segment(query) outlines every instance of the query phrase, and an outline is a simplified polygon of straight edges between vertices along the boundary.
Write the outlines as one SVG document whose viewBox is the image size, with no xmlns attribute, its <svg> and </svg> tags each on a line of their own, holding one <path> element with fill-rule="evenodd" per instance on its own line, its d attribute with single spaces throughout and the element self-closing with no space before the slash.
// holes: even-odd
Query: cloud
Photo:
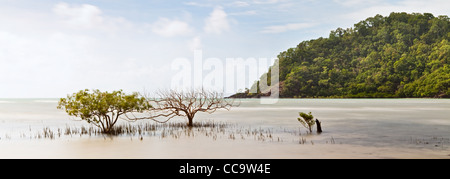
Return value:
<svg viewBox="0 0 450 179">
<path fill-rule="evenodd" d="M 201 39 L 198 35 L 197 37 L 195 37 L 189 42 L 188 46 L 191 51 L 200 50 L 202 49 L 202 44 Z"/>
<path fill-rule="evenodd" d="M 315 26 L 317 24 L 311 23 L 291 23 L 289 24 L 284 25 L 270 26 L 266 27 L 260 32 L 265 33 L 280 33 L 288 31 L 297 30 L 308 28 Z"/>
<path fill-rule="evenodd" d="M 4 6 L 0 7 L 0 24 L 9 24 L 0 29 L 0 47 L 0 84 L 9 88 L 0 88 L 0 97 L 62 97 L 66 94 L 80 89 L 93 88 L 104 90 L 122 89 L 132 91 L 140 90 L 144 87 L 155 88 L 170 82 L 171 72 L 166 64 L 170 64 L 170 60 L 180 56 L 187 56 L 190 52 L 185 39 L 172 38 L 168 39 L 157 38 L 159 34 L 154 33 L 152 27 L 156 30 L 166 29 L 166 36 L 183 34 L 178 27 L 188 27 L 187 23 L 177 20 L 160 18 L 153 24 L 137 21 L 133 22 L 126 18 L 109 16 L 100 6 L 61 3 L 49 4 L 52 9 L 36 9 L 30 10 L 26 8 Z M 202 46 L 193 39 L 193 47 Z M 174 31 L 170 27 L 179 29 Z"/>
<path fill-rule="evenodd" d="M 362 5 L 368 5 L 376 3 L 379 3 L 379 1 L 367 0 L 333 0 L 333 2 L 334 2 L 341 5 L 348 7 L 352 7 Z"/>
<path fill-rule="evenodd" d="M 256 4 L 274 4 L 280 2 L 280 0 L 253 0 L 253 3 Z"/>
<path fill-rule="evenodd" d="M 248 10 L 250 11 L 237 12 L 229 13 L 230 16 L 241 16 L 252 15 L 256 15 L 258 14 L 257 11 L 253 10 Z"/>
<path fill-rule="evenodd" d="M 210 7 L 214 5 L 207 3 L 205 3 L 191 2 L 185 2 L 182 4 L 190 6 L 203 7 Z"/>
<path fill-rule="evenodd" d="M 180 36 L 187 35 L 191 34 L 194 30 L 190 27 L 188 23 L 178 20 L 171 20 L 167 18 L 159 18 L 156 22 L 152 24 L 152 31 L 157 34 L 162 36 L 169 37 Z"/>
<path fill-rule="evenodd" d="M 70 88 L 77 84 L 83 78 L 87 79 L 91 77 L 87 74 L 91 71 L 96 71 L 90 68 L 90 63 L 96 61 L 98 56 L 94 56 L 92 48 L 97 45 L 95 39 L 80 35 L 69 35 L 59 32 L 48 34 L 41 33 L 38 35 L 32 33 L 14 32 L 0 32 L 0 41 L 7 41 L 9 45 L 5 46 L 0 45 L 0 49 L 9 53 L 0 53 L 0 70 L 0 81 L 4 84 L 8 84 L 9 88 L 0 89 L 1 96 L 24 96 L 26 97 L 35 96 L 49 97 L 62 96 L 64 91 L 72 91 Z"/>
<path fill-rule="evenodd" d="M 450 7 L 450 1 L 446 0 L 430 0 L 426 1 L 418 0 L 404 0 L 394 3 L 385 3 L 371 4 L 371 6 L 358 8 L 360 10 L 341 15 L 343 18 L 350 20 L 355 23 L 359 20 L 366 19 L 364 18 L 372 17 L 378 14 L 385 16 L 387 16 L 392 12 L 423 13 L 427 12 L 428 13 L 432 13 L 436 16 L 441 15 L 448 15 L 448 7 Z M 359 0 L 351 0 L 356 2 Z M 364 5 L 360 3 L 362 7 Z"/>
<path fill-rule="evenodd" d="M 246 7 L 251 5 L 247 2 L 241 1 L 237 1 L 230 3 L 231 6 L 238 7 Z"/>
<path fill-rule="evenodd" d="M 84 28 L 91 28 L 103 23 L 104 19 L 102 16 L 102 12 L 98 7 L 91 5 L 87 4 L 79 5 L 70 5 L 66 3 L 57 3 L 53 8 L 53 12 L 57 15 L 64 20 L 65 23 L 72 26 Z"/>
<path fill-rule="evenodd" d="M 230 30 L 229 20 L 228 20 L 227 16 L 228 16 L 226 12 L 224 11 L 222 7 L 219 6 L 219 7 L 214 8 L 214 9 L 209 16 L 205 19 L 205 23 L 204 30 L 206 33 L 213 34 L 220 34 L 226 31 Z"/>
<path fill-rule="evenodd" d="M 122 17 L 111 17 L 103 15 L 102 10 L 96 6 L 88 4 L 84 4 L 80 5 L 75 4 L 71 5 L 66 3 L 59 3 L 54 6 L 52 10 L 55 15 L 61 20 L 59 21 L 69 27 L 79 29 L 100 29 L 108 31 L 113 32 L 119 29 L 132 28 L 133 24 Z"/>
</svg>

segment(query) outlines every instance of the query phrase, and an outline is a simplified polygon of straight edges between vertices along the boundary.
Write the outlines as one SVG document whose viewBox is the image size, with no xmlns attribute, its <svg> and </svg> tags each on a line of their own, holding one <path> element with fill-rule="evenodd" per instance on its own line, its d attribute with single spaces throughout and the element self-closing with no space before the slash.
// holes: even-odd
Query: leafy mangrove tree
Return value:
<svg viewBox="0 0 450 179">
<path fill-rule="evenodd" d="M 101 128 L 103 133 L 110 133 L 121 115 L 132 112 L 143 112 L 152 108 L 148 101 L 143 97 L 141 97 L 136 93 L 128 95 L 121 90 L 110 92 L 102 92 L 99 90 L 90 91 L 87 89 L 67 96 L 67 98 L 61 98 L 57 107 L 59 109 L 64 109 L 68 115 L 81 118 L 89 123 Z"/>
</svg>

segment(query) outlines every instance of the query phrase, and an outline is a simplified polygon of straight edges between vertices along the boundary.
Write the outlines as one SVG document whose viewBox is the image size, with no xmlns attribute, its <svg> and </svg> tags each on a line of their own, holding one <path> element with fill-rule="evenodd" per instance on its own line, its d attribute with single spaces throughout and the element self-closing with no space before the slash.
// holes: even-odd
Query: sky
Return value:
<svg viewBox="0 0 450 179">
<path fill-rule="evenodd" d="M 327 37 L 330 31 L 340 27 L 349 28 L 360 21 L 378 14 L 386 16 L 393 12 L 428 12 L 436 15 L 449 15 L 450 0 L 399 0 L 395 1 L 349 0 L 235 0 L 228 1 L 222 0 L 150 0 L 146 1 L 138 0 L 57 0 L 0 0 L 0 98 L 59 98 L 83 89 L 99 89 L 103 91 L 110 91 L 122 89 L 126 92 L 149 91 L 172 88 L 171 82 L 178 71 L 174 66 L 174 61 L 181 58 L 194 61 L 196 52 L 200 51 L 202 60 L 212 58 L 220 60 L 225 64 L 227 58 L 262 58 L 273 59 L 281 52 L 295 46 L 305 40 Z M 250 86 L 236 86 L 236 91 Z M 258 75 L 262 74 L 264 70 L 259 70 Z M 254 79 L 248 79 L 250 85 Z"/>
</svg>

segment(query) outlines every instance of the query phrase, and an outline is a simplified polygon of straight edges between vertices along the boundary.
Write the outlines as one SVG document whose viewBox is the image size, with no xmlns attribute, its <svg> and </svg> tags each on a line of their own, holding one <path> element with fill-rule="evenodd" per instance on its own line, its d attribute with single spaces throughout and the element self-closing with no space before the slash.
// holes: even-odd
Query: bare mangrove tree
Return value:
<svg viewBox="0 0 450 179">
<path fill-rule="evenodd" d="M 132 121 L 146 119 L 150 119 L 161 123 L 165 123 L 176 116 L 182 116 L 187 118 L 187 125 L 191 127 L 195 116 L 198 112 L 214 113 L 217 109 L 223 109 L 230 110 L 232 106 L 237 106 L 232 99 L 225 99 L 222 93 L 200 89 L 198 90 L 179 91 L 175 90 L 161 90 L 156 93 L 156 97 L 152 98 L 146 97 L 153 107 L 149 111 L 149 115 L 142 117 L 138 117 L 132 114 L 127 114 L 125 115 L 127 119 Z M 167 117 L 163 120 L 157 120 L 161 117 Z"/>
</svg>

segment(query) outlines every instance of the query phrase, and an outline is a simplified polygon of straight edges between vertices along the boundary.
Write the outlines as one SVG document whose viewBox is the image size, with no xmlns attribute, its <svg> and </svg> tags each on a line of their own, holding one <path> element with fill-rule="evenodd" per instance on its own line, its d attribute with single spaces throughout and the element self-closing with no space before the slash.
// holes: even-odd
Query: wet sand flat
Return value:
<svg viewBox="0 0 450 179">
<path fill-rule="evenodd" d="M 218 111 L 213 114 L 201 114 L 196 116 L 196 122 L 209 122 L 229 124 L 221 129 L 195 128 L 190 131 L 183 128 L 167 129 L 161 128 L 147 134 L 114 136 L 77 134 L 65 135 L 63 130 L 67 128 L 78 129 L 89 124 L 71 119 L 62 111 L 56 109 L 56 102 L 51 100 L 39 101 L 31 100 L 11 101 L 0 103 L 0 158 L 164 158 L 268 158 L 425 158 L 450 158 L 450 100 L 444 99 L 281 99 L 278 103 L 271 105 L 261 105 L 258 100 L 242 100 L 240 106 L 227 111 Z M 299 112 L 310 112 L 321 121 L 324 132 L 320 134 L 308 134 L 296 119 Z M 54 134 L 52 138 L 44 137 L 43 129 L 51 130 Z M 176 118 L 172 123 L 182 123 L 186 121 L 182 118 Z M 131 125 L 151 123 L 153 121 L 142 121 Z"/>
</svg>

